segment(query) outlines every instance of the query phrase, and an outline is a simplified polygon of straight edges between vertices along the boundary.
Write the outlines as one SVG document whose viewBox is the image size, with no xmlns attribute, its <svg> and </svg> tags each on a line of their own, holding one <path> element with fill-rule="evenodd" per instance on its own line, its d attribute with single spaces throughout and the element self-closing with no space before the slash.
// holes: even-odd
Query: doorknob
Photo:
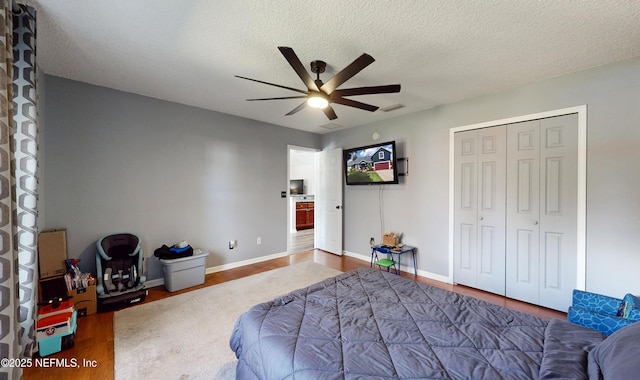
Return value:
<svg viewBox="0 0 640 380">
<path fill-rule="evenodd" d="M 485 218 L 481 217 L 479 219 L 480 221 L 484 221 L 482 220 Z"/>
<path fill-rule="evenodd" d="M 337 204 L 336 209 L 340 209 L 340 205 L 338 205 Z"/>
<path fill-rule="evenodd" d="M 538 221 L 534 221 L 533 223 L 534 225 L 538 225 L 539 222 Z"/>
</svg>

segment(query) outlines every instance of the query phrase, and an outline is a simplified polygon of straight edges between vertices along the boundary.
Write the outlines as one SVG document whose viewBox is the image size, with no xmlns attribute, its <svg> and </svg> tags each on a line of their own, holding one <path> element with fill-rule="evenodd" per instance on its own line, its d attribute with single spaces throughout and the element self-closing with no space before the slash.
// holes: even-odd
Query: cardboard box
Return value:
<svg viewBox="0 0 640 380">
<path fill-rule="evenodd" d="M 67 258 L 67 249 L 66 230 L 61 229 L 59 230 L 51 230 L 40 232 L 38 240 L 39 262 L 40 278 L 46 278 L 53 277 L 65 274 L 67 270 L 65 265 L 65 261 Z"/>
<path fill-rule="evenodd" d="M 388 232 L 384 234 L 383 239 L 383 244 L 387 246 L 395 246 L 400 243 L 399 242 L 399 236 L 396 236 L 396 234 L 392 232 Z"/>
<path fill-rule="evenodd" d="M 96 284 L 87 287 L 83 289 L 74 289 L 68 292 L 68 296 L 72 296 L 71 301 L 73 301 L 75 309 L 78 313 L 78 317 L 81 317 L 94 314 L 97 312 L 97 301 Z"/>
</svg>

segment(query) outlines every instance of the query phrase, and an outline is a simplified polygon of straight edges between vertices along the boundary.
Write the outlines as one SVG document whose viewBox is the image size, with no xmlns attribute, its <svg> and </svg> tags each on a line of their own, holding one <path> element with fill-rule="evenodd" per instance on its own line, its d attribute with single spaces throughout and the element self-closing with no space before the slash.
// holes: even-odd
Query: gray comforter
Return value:
<svg viewBox="0 0 640 380">
<path fill-rule="evenodd" d="M 602 335 L 561 320 L 551 322 L 374 269 L 362 268 L 342 274 L 253 307 L 239 318 L 232 334 L 230 344 L 238 359 L 237 379 L 256 379 L 503 379 L 570 378 L 586 377 L 587 347 L 602 340 Z M 565 334 L 559 339 L 549 339 L 558 334 Z"/>
</svg>

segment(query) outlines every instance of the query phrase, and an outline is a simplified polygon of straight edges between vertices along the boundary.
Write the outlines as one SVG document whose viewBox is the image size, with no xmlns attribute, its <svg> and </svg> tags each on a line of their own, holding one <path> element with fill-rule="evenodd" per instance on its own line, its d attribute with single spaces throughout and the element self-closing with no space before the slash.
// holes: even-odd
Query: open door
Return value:
<svg viewBox="0 0 640 380">
<path fill-rule="evenodd" d="M 338 255 L 343 255 L 343 206 L 342 208 L 343 194 L 342 155 L 342 149 L 338 148 L 318 152 L 316 161 L 318 178 L 318 190 L 315 199 L 315 215 L 314 219 L 315 229 L 315 237 L 314 242 L 315 248 L 320 249 Z"/>
</svg>

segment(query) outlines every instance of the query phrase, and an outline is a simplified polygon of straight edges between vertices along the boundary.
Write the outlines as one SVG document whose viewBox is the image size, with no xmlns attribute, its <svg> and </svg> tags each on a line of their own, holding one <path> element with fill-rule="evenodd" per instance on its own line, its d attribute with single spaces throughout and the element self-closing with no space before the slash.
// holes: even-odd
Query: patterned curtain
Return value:
<svg viewBox="0 0 640 380">
<path fill-rule="evenodd" d="M 3 0 L 0 16 L 0 73 L 0 129 L 0 250 L 0 358 L 20 358 L 19 332 L 20 326 L 16 316 L 15 308 L 18 301 L 15 291 L 15 278 L 13 241 L 12 204 L 11 193 L 13 177 L 11 168 L 12 111 L 12 78 L 13 74 L 12 61 L 12 13 L 9 1 Z M 2 366 L 0 376 L 3 379 L 15 378 L 21 374 L 11 368 L 6 368 Z"/>
<path fill-rule="evenodd" d="M 13 15 L 13 108 L 15 177 L 14 220 L 14 252 L 18 255 L 19 293 L 18 319 L 21 325 L 21 341 L 23 355 L 30 356 L 35 345 L 35 333 L 34 322 L 36 313 L 37 269 L 38 265 L 37 246 L 38 230 L 37 226 L 38 174 L 38 155 L 39 147 L 37 118 L 36 55 L 36 24 L 35 9 L 24 5 L 19 5 L 20 10 Z"/>
<path fill-rule="evenodd" d="M 3 0 L 0 12 L 0 99 L 1 103 L 0 116 L 0 333 L 0 358 L 20 358 L 31 357 L 35 350 L 35 323 L 37 276 L 37 256 L 38 142 L 35 49 L 35 9 L 15 4 L 10 0 Z M 18 368 L 14 369 L 3 366 L 0 370 L 0 379 L 21 379 L 22 371 Z"/>
</svg>

